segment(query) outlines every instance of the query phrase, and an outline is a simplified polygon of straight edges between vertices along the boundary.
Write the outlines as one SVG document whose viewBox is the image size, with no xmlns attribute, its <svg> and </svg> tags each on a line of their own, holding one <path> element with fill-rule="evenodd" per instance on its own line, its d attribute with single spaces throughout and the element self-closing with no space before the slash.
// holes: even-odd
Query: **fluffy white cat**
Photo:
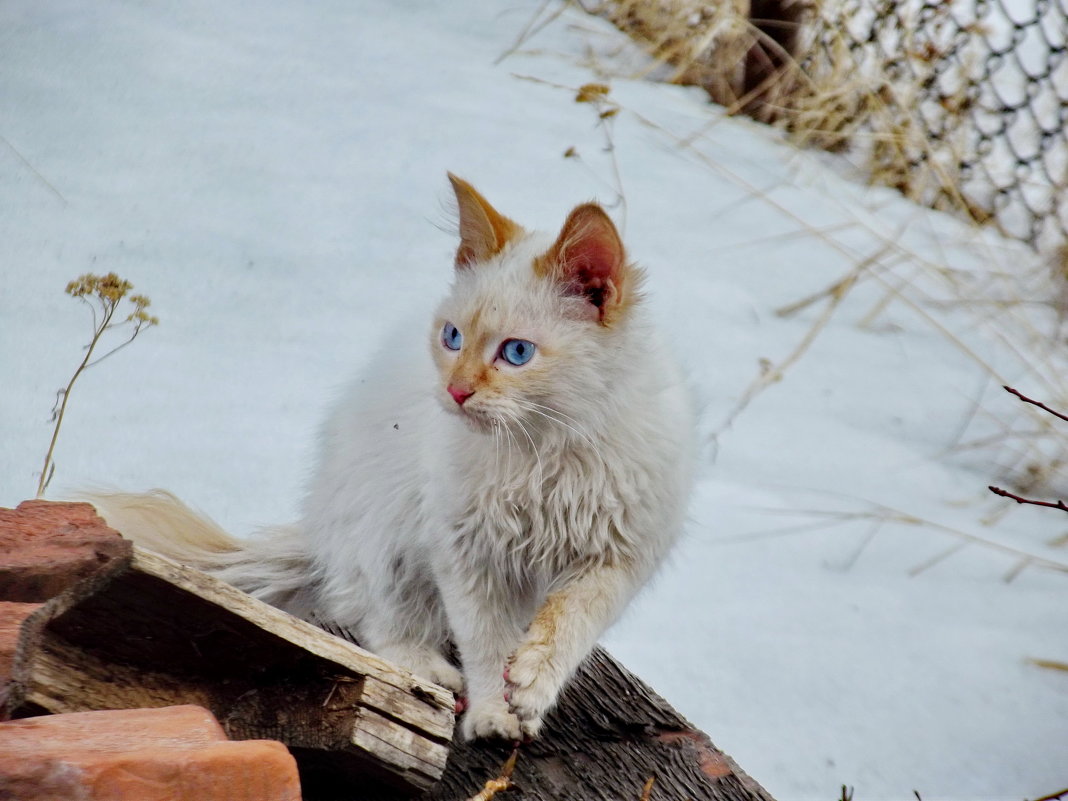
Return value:
<svg viewBox="0 0 1068 801">
<path fill-rule="evenodd" d="M 460 236 L 453 286 L 428 327 L 390 345 L 341 401 L 324 426 L 321 453 L 299 524 L 236 541 L 165 493 L 96 495 L 93 500 L 114 527 L 148 547 L 203 569 L 297 615 L 331 620 L 352 631 L 366 648 L 467 697 L 461 730 L 466 737 L 535 737 L 565 682 L 652 573 L 680 534 L 691 485 L 696 437 L 691 397 L 673 357 L 650 325 L 640 290 L 643 272 L 628 262 L 616 228 L 599 205 L 575 207 L 556 237 L 526 231 L 499 213 L 470 184 L 450 175 L 459 210 Z M 450 639 L 461 654 L 462 674 L 443 655 Z"/>
</svg>

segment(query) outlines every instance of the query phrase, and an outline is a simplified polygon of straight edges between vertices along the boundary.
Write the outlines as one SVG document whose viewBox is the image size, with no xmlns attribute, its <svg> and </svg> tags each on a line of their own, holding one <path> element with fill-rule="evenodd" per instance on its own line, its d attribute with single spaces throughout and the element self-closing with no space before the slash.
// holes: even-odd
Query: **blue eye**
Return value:
<svg viewBox="0 0 1068 801">
<path fill-rule="evenodd" d="M 459 350 L 461 346 L 463 338 L 461 332 L 452 323 L 446 323 L 443 328 L 441 338 L 442 343 L 447 349 L 455 351 Z"/>
<path fill-rule="evenodd" d="M 503 343 L 501 350 L 501 354 L 506 361 L 513 365 L 518 366 L 522 365 L 528 362 L 534 354 L 536 347 L 534 343 L 525 340 L 515 339 L 509 339 Z"/>
</svg>

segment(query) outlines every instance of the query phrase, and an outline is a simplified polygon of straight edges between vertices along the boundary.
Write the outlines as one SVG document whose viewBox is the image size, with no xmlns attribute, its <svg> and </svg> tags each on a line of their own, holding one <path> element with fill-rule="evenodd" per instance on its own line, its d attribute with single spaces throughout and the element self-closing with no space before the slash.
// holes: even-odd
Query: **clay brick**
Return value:
<svg viewBox="0 0 1068 801">
<path fill-rule="evenodd" d="M 23 719 L 0 724 L 0 799 L 12 798 L 21 801 L 205 801 L 300 801 L 300 790 L 295 761 L 282 743 L 270 741 L 229 742 L 219 724 L 208 711 L 195 705 L 164 708 L 83 712 Z"/>
<path fill-rule="evenodd" d="M 129 560 L 132 552 L 131 543 L 109 528 L 89 504 L 40 501 L 25 501 L 15 509 L 0 509 L 0 601 L 35 602 L 45 601 L 95 573 L 113 559 Z"/>
</svg>

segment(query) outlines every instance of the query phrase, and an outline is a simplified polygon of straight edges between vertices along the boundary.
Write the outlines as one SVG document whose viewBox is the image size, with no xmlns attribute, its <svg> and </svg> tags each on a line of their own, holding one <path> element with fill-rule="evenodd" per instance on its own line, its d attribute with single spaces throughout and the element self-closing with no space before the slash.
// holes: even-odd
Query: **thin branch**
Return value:
<svg viewBox="0 0 1068 801">
<path fill-rule="evenodd" d="M 1019 504 L 1026 504 L 1059 509 L 1068 513 L 1068 507 L 1062 499 L 1055 502 L 1049 502 L 1030 499 L 1019 496 L 1000 488 L 992 485 L 987 487 L 992 493 L 1015 501 Z"/>
<path fill-rule="evenodd" d="M 1024 395 L 1017 390 L 1006 385 L 1002 387 L 1008 392 L 1014 395 L 1024 402 L 1031 404 L 1064 421 L 1068 421 L 1068 416 L 1054 410 L 1042 403 Z"/>
</svg>

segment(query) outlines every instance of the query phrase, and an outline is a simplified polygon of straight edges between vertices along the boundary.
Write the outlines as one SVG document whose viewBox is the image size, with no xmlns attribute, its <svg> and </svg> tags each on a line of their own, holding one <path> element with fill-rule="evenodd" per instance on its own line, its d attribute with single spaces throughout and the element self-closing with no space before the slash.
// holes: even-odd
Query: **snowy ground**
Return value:
<svg viewBox="0 0 1068 801">
<path fill-rule="evenodd" d="M 979 543 L 919 570 L 970 534 L 1065 565 L 1068 554 L 1047 544 L 1066 528 L 1059 514 L 1002 508 L 983 488 L 998 475 L 998 451 L 972 453 L 968 468 L 948 457 L 977 401 L 1011 419 L 1019 404 L 999 391 L 982 361 L 1039 395 L 1044 386 L 966 314 L 894 300 L 877 309 L 888 285 L 939 287 L 906 251 L 967 276 L 986 270 L 1018 270 L 1029 253 L 841 177 L 848 169 L 826 157 L 799 154 L 766 127 L 724 118 L 696 92 L 642 81 L 612 80 L 610 130 L 597 125 L 597 108 L 573 102 L 575 87 L 601 78 L 593 62 L 618 66 L 619 35 L 570 11 L 498 63 L 540 6 L 536 3 L 209 2 L 205 0 L 12 0 L 0 6 L 0 234 L 6 279 L 0 285 L 0 505 L 31 497 L 50 433 L 49 409 L 89 337 L 89 314 L 62 290 L 79 273 L 116 271 L 151 298 L 162 325 L 83 377 L 72 396 L 50 497 L 87 484 L 169 488 L 237 533 L 295 517 L 320 415 L 408 305 L 433 302 L 449 279 L 453 243 L 444 210 L 447 168 L 471 180 L 504 212 L 529 226 L 556 228 L 572 205 L 594 196 L 613 204 L 633 256 L 648 267 L 654 307 L 690 371 L 704 406 L 705 459 L 686 540 L 668 569 L 608 637 L 607 644 L 782 801 L 836 798 L 843 783 L 861 799 L 1032 799 L 1068 785 L 1068 674 L 1037 667 L 1030 659 L 1068 660 L 1067 576 L 1035 562 L 1006 583 L 1019 558 Z M 774 310 L 826 289 L 867 259 L 894 265 L 853 287 L 804 355 L 726 424 L 767 361 L 781 364 L 821 319 L 825 300 L 782 318 Z M 985 433 L 981 414 L 965 439 Z"/>
</svg>

